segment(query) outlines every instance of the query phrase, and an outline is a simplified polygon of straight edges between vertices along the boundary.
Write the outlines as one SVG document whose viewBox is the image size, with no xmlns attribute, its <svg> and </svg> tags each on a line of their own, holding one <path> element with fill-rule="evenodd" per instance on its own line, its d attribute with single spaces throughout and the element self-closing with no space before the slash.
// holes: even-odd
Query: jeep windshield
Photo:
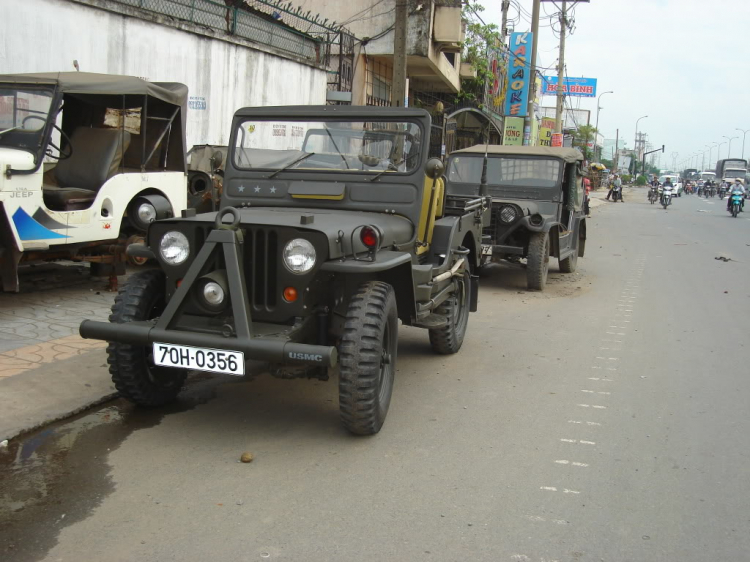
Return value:
<svg viewBox="0 0 750 562">
<path fill-rule="evenodd" d="M 419 165 L 422 146 L 422 130 L 416 122 L 381 122 L 365 121 L 347 122 L 256 120 L 245 120 L 238 127 L 232 156 L 234 165 L 237 169 L 267 171 L 273 174 L 318 171 L 360 174 L 397 173 L 411 173 Z"/>
<path fill-rule="evenodd" d="M 52 102 L 54 90 L 50 88 L 44 88 L 28 86 L 10 86 L 6 84 L 0 84 L 0 147 L 18 148 L 36 153 L 44 139 L 44 135 Z"/>
<path fill-rule="evenodd" d="M 490 156 L 488 160 L 487 171 L 487 183 L 491 191 L 501 193 L 511 191 L 514 196 L 525 197 L 525 190 L 533 190 L 554 188 L 558 187 L 561 179 L 562 161 L 551 158 L 519 158 Z M 484 159 L 482 155 L 462 155 L 450 158 L 447 175 L 450 182 L 454 184 L 469 184 L 477 186 L 480 184 Z M 527 196 L 534 196 L 530 191 Z"/>
</svg>

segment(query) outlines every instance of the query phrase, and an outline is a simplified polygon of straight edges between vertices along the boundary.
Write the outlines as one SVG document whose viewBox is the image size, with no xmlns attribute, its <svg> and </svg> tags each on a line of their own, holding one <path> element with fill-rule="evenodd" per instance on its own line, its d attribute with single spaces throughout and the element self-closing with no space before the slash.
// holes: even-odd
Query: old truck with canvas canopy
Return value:
<svg viewBox="0 0 750 562">
<path fill-rule="evenodd" d="M 561 272 L 570 273 L 576 270 L 578 257 L 584 256 L 586 237 L 586 216 L 583 208 L 585 196 L 581 166 L 584 156 L 574 148 L 482 145 L 452 152 L 448 160 L 446 191 L 453 195 L 478 195 L 484 166 L 489 194 L 492 198 L 491 221 L 485 226 L 484 255 L 485 261 L 526 259 L 527 287 L 533 290 L 543 290 L 547 280 L 550 256 L 558 258 Z"/>
<path fill-rule="evenodd" d="M 177 83 L 152 83 L 134 77 L 76 72 L 0 75 L 0 271 L 3 291 L 18 291 L 18 267 L 21 262 L 56 259 L 70 259 L 95 263 L 122 264 L 128 244 L 142 241 L 149 224 L 155 220 L 179 215 L 188 205 L 185 147 L 185 119 L 187 87 Z"/>
</svg>

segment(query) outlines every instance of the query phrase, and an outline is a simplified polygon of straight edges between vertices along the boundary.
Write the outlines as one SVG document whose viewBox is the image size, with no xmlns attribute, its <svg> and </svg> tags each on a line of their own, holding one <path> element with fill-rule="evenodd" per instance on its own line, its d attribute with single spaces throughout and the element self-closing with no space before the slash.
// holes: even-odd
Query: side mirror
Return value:
<svg viewBox="0 0 750 562">
<path fill-rule="evenodd" d="M 213 153 L 212 157 L 213 163 L 213 169 L 217 169 L 221 167 L 223 162 L 223 156 L 222 152 L 217 150 Z"/>
<path fill-rule="evenodd" d="M 445 171 L 445 167 L 442 161 L 438 158 L 430 158 L 425 165 L 425 174 L 430 178 L 435 180 L 441 177 Z"/>
</svg>

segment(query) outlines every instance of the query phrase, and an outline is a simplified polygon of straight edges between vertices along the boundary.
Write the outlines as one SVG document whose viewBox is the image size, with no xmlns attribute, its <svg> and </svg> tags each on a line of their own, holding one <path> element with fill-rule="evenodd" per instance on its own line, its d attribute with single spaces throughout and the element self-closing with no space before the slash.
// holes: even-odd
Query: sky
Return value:
<svg viewBox="0 0 750 562">
<path fill-rule="evenodd" d="M 599 131 L 607 138 L 614 139 L 617 128 L 630 149 L 634 146 L 637 119 L 642 116 L 638 129 L 648 134 L 648 140 L 655 148 L 665 144 L 665 152 L 660 158 L 660 168 L 672 168 L 674 152 L 678 166 L 697 152 L 705 152 L 705 168 L 713 169 L 717 156 L 717 148 L 713 148 L 711 166 L 707 145 L 724 142 L 720 148 L 721 158 L 727 158 L 728 143 L 724 136 L 733 137 L 730 157 L 741 157 L 743 134 L 736 128 L 750 130 L 750 30 L 750 0 L 592 0 L 577 5 L 573 13 L 576 28 L 566 39 L 565 64 L 568 76 L 583 76 L 597 79 L 597 95 L 610 90 L 614 92 L 600 97 Z M 542 68 L 551 67 L 544 75 L 556 75 L 559 42 L 549 25 L 551 15 L 559 13 L 560 0 L 542 2 L 537 62 Z M 517 21 L 521 4 L 520 23 L 514 23 L 515 31 L 529 31 L 533 0 L 511 0 L 509 19 Z M 485 0 L 482 18 L 499 26 L 501 21 L 501 0 Z M 591 110 L 591 125 L 596 121 L 596 98 L 571 98 L 567 100 L 575 107 Z M 750 135 L 745 136 L 745 159 L 750 158 Z M 544 96 L 543 106 L 554 106 L 554 97 Z"/>
</svg>

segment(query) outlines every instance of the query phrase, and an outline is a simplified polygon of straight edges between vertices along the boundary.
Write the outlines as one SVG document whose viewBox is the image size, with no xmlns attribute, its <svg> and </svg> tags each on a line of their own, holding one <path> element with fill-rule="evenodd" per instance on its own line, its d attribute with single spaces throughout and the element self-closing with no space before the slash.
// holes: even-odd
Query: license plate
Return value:
<svg viewBox="0 0 750 562">
<path fill-rule="evenodd" d="M 245 365 L 244 356 L 242 352 L 159 343 L 153 343 L 154 364 L 161 366 L 165 366 L 227 374 L 241 376 L 245 374 Z"/>
</svg>

